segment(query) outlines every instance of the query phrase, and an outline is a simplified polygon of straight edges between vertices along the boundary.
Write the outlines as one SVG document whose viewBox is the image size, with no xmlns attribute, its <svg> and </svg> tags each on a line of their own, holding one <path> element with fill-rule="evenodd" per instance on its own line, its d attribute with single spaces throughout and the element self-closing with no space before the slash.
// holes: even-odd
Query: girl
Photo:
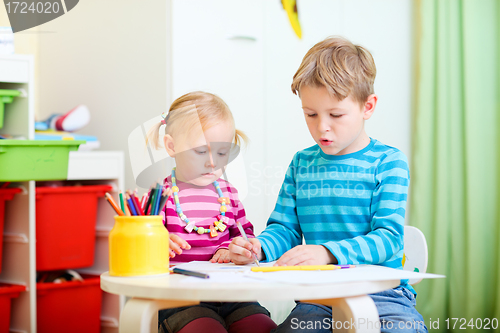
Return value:
<svg viewBox="0 0 500 333">
<path fill-rule="evenodd" d="M 167 202 L 163 211 L 164 223 L 170 234 L 170 256 L 181 262 L 194 261 L 229 262 L 228 246 L 234 237 L 240 236 L 236 223 L 240 222 L 248 236 L 253 237 L 253 227 L 246 218 L 242 203 L 239 201 L 236 189 L 228 182 L 220 178 L 231 155 L 245 137 L 243 133 L 235 129 L 234 120 L 228 106 L 218 96 L 203 92 L 193 92 L 182 96 L 173 102 L 168 114 L 162 114 L 162 120 L 151 128 L 148 134 L 148 140 L 157 150 L 160 146 L 159 130 L 165 125 L 164 146 L 168 154 L 175 159 L 176 166 L 165 180 L 165 186 L 170 188 L 173 194 Z M 269 312 L 258 303 L 211 303 L 203 302 L 196 306 L 162 310 L 159 313 L 159 332 L 267 332 L 277 326 L 269 317 Z"/>
</svg>

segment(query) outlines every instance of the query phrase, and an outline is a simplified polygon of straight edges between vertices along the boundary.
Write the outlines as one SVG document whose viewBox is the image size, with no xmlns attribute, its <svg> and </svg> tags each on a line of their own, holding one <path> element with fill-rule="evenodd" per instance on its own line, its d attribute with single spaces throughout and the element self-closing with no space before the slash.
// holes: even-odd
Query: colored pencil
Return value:
<svg viewBox="0 0 500 333">
<path fill-rule="evenodd" d="M 125 212 L 125 206 L 123 196 L 123 194 L 121 190 L 119 192 L 120 206 L 122 211 Z"/>
<path fill-rule="evenodd" d="M 162 211 L 163 210 L 166 203 L 169 197 L 168 193 L 169 189 L 164 189 L 161 197 L 159 207 L 159 211 L 158 213 Z"/>
<path fill-rule="evenodd" d="M 137 204 L 137 209 L 139 210 L 140 214 L 141 215 L 145 215 L 141 206 L 141 203 L 138 195 L 138 191 L 137 188 L 133 191 L 133 195 L 134 199 Z"/>
<path fill-rule="evenodd" d="M 236 221 L 236 223 L 241 235 L 244 239 L 245 241 L 249 242 L 249 240 L 240 222 L 238 221 Z M 258 266 L 260 266 L 259 261 L 256 254 L 253 252 L 252 252 L 254 259 L 255 264 Z"/>
<path fill-rule="evenodd" d="M 151 200 L 151 204 L 150 215 L 155 215 L 156 206 L 156 200 L 158 196 L 159 194 L 160 196 L 159 189 L 159 185 L 157 182 L 153 191 L 153 195 Z"/>
<path fill-rule="evenodd" d="M 107 200 L 119 216 L 123 216 L 125 215 L 121 209 L 118 206 L 112 197 L 109 193 L 105 193 L 105 196 Z"/>
<path fill-rule="evenodd" d="M 126 193 L 126 200 L 127 202 L 132 215 L 135 216 L 137 216 L 138 215 L 135 209 L 133 201 L 128 193 Z"/>
<path fill-rule="evenodd" d="M 125 208 L 125 214 L 126 216 L 130 216 L 132 215 L 129 209 L 127 204 L 124 204 Z"/>
<path fill-rule="evenodd" d="M 141 207 L 145 214 L 146 215 L 148 214 L 145 211 L 145 205 L 148 198 L 149 194 L 147 191 L 142 197 L 140 201 L 141 203 Z"/>
<path fill-rule="evenodd" d="M 210 278 L 208 274 L 192 271 L 187 270 L 173 267 L 172 271 L 173 273 L 180 274 L 188 276 L 192 276 L 201 278 L 206 279 Z"/>
<path fill-rule="evenodd" d="M 145 214 L 149 215 L 148 214 L 148 213 L 152 200 L 153 194 L 154 196 L 155 185 L 153 184 L 150 189 L 148 199 L 146 203 L 145 210 L 144 208 Z"/>
<path fill-rule="evenodd" d="M 155 205 L 154 215 L 158 215 L 159 213 L 159 209 L 160 201 L 162 190 L 162 185 L 159 183 L 157 183 L 157 195 Z"/>
<path fill-rule="evenodd" d="M 137 215 L 144 215 L 141 210 L 140 207 L 139 203 L 137 199 L 137 198 L 133 192 L 134 191 L 129 190 L 129 195 L 131 199 L 134 206 L 135 212 L 136 210 Z"/>
</svg>

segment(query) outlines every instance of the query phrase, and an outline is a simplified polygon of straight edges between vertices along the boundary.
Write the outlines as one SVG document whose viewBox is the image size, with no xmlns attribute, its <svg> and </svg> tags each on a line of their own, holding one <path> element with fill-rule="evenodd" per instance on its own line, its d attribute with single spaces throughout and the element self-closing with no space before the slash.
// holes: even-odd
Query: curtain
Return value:
<svg viewBox="0 0 500 333">
<path fill-rule="evenodd" d="M 446 275 L 446 279 L 426 280 L 415 286 L 417 293 L 417 308 L 423 316 L 426 323 L 433 332 L 457 332 L 472 331 L 470 324 L 473 318 L 474 330 L 495 317 L 500 322 L 500 195 L 500 144 L 500 0 L 415 0 L 416 77 L 413 119 L 409 223 L 419 228 L 426 235 L 429 254 L 428 272 Z"/>
</svg>

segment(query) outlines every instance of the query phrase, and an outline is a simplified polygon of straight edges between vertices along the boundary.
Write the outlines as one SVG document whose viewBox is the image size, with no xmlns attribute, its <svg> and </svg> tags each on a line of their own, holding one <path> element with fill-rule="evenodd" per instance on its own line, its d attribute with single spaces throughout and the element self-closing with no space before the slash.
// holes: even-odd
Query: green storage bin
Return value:
<svg viewBox="0 0 500 333">
<path fill-rule="evenodd" d="M 0 181 L 17 181 L 40 180 L 61 180 L 67 178 L 69 154 L 70 151 L 76 151 L 79 145 L 86 141 L 64 140 L 0 140 Z"/>
<path fill-rule="evenodd" d="M 3 126 L 4 118 L 5 104 L 13 102 L 13 98 L 20 95 L 20 91 L 18 90 L 14 90 L 0 89 L 0 128 L 4 127 Z"/>
</svg>

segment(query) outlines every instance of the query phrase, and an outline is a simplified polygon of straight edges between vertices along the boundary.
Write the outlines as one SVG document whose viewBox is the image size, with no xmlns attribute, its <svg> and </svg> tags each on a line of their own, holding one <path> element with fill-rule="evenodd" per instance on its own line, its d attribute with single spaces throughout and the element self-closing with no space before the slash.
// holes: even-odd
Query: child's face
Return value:
<svg viewBox="0 0 500 333">
<path fill-rule="evenodd" d="M 205 186 L 210 184 L 221 177 L 223 170 L 227 165 L 234 136 L 234 128 L 230 122 L 221 122 L 209 128 L 203 133 L 199 135 L 192 135 L 188 134 L 183 142 L 175 142 L 176 177 L 180 180 L 186 182 L 199 186 Z"/>
<path fill-rule="evenodd" d="M 302 106 L 308 128 L 314 140 L 326 154 L 333 155 L 342 155 L 352 153 L 358 151 L 366 146 L 366 139 L 369 139 L 364 130 L 364 120 L 369 119 L 373 111 L 375 105 L 361 106 L 349 96 L 340 102 L 336 97 L 330 95 L 325 87 L 315 87 L 305 86 L 300 89 L 300 97 L 302 102 Z"/>
</svg>

